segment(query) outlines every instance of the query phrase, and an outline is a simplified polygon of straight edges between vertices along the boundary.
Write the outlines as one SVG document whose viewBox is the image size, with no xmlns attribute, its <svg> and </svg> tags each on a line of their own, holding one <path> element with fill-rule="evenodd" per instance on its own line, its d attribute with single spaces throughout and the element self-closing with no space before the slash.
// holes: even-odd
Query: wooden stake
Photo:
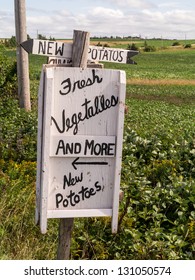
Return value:
<svg viewBox="0 0 195 280">
<path fill-rule="evenodd" d="M 20 46 L 20 42 L 21 43 L 27 40 L 26 25 L 26 13 L 25 0 L 15 0 L 15 25 L 16 31 L 17 53 L 17 64 L 18 86 L 18 92 L 20 107 L 25 109 L 26 111 L 30 111 L 31 109 L 30 95 L 29 76 L 29 66 L 28 55 L 26 51 Z"/>
<path fill-rule="evenodd" d="M 59 226 L 58 246 L 57 255 L 57 260 L 69 260 L 70 256 L 70 252 L 71 238 L 74 222 L 74 219 L 72 218 L 64 218 L 60 219 Z"/>
<path fill-rule="evenodd" d="M 75 67 L 87 68 L 87 63 L 89 44 L 90 39 L 89 35 L 89 32 L 79 31 L 74 31 L 73 40 L 72 60 L 72 66 Z"/>
<path fill-rule="evenodd" d="M 84 69 L 87 68 L 87 59 L 88 55 L 89 43 L 90 37 L 89 32 L 79 31 L 74 31 L 73 38 L 72 62 L 72 67 L 80 67 Z M 65 219 L 60 219 L 59 228 L 59 239 L 58 244 L 57 259 L 60 260 L 67 260 L 70 258 L 70 254 L 71 236 L 73 228 L 74 222 L 74 218 L 63 218 Z"/>
</svg>

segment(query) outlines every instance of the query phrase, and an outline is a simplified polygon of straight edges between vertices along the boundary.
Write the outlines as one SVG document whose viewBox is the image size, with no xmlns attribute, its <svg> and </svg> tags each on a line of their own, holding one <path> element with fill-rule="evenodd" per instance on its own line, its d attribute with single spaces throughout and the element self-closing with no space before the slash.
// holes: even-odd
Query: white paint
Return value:
<svg viewBox="0 0 195 280">
<path fill-rule="evenodd" d="M 80 209 L 78 210 L 72 210 L 66 211 L 66 218 L 73 218 L 77 217 L 78 218 L 85 217 L 89 217 L 89 210 L 87 209 Z M 112 216 L 112 209 L 90 209 L 90 217 L 99 217 Z M 48 210 L 47 215 L 48 218 L 59 218 L 63 217 L 64 213 L 64 211 L 62 210 Z"/>
<path fill-rule="evenodd" d="M 72 56 L 72 43 L 68 43 L 57 41 L 42 40 L 34 39 L 33 42 L 33 46 L 32 53 L 35 54 L 46 56 L 51 56 L 60 57 L 71 58 Z"/>
<path fill-rule="evenodd" d="M 43 101 L 44 83 L 45 79 L 44 75 L 45 75 L 44 69 L 42 69 L 40 82 L 39 86 L 38 99 L 38 124 L 37 141 L 38 145 L 37 146 L 37 167 L 36 186 L 36 211 L 35 220 L 36 224 L 38 224 L 40 219 L 40 208 L 41 190 L 41 184 L 42 182 L 41 177 L 42 171 L 41 173 L 42 163 L 42 137 L 43 121 L 44 105 Z"/>
<path fill-rule="evenodd" d="M 112 216 L 112 231 L 117 232 L 118 210 L 122 150 L 125 92 L 125 72 L 116 70 L 90 69 L 83 70 L 79 68 L 45 66 L 45 81 L 41 81 L 43 91 L 42 97 L 44 109 L 43 116 L 39 114 L 39 127 L 42 126 L 42 133 L 40 133 L 38 146 L 41 147 L 41 172 L 38 172 L 41 191 L 36 193 L 40 196 L 40 217 L 41 232 L 45 233 L 47 226 L 47 219 L 56 217 L 61 218 L 69 217 Z M 70 149 L 65 150 L 67 142 Z"/>
<path fill-rule="evenodd" d="M 129 51 L 128 50 L 120 49 L 108 48 L 92 46 L 89 46 L 88 57 L 89 60 L 96 61 L 100 61 L 122 63 L 127 63 L 127 56 Z"/>
<path fill-rule="evenodd" d="M 56 57 L 49 57 L 48 60 L 48 64 L 52 64 L 52 65 L 56 64 L 61 65 L 67 65 L 71 66 L 72 64 L 72 60 L 71 58 L 67 58 L 63 57 L 64 58 Z"/>
<path fill-rule="evenodd" d="M 90 136 L 92 135 L 86 136 L 81 135 L 77 136 L 62 136 L 58 135 L 51 136 L 50 152 L 50 156 L 53 157 L 108 157 L 114 157 L 115 155 L 115 151 L 116 145 L 115 136 Z"/>
<path fill-rule="evenodd" d="M 33 46 L 32 53 L 38 55 L 49 56 L 48 64 L 71 64 L 72 62 L 72 43 L 68 43 L 57 41 L 40 40 L 34 39 L 33 42 Z M 118 63 L 128 63 L 127 60 L 128 54 L 134 52 L 132 51 L 115 48 L 107 48 L 95 46 L 89 46 L 88 55 L 88 60 L 93 61 L 115 62 Z"/>
<path fill-rule="evenodd" d="M 120 91 L 119 102 L 119 108 L 117 122 L 117 129 L 116 133 L 117 137 L 116 158 L 114 173 L 114 176 L 115 186 L 120 186 L 121 169 L 122 159 L 122 151 L 123 137 L 124 117 L 124 104 L 126 88 L 126 75 L 124 71 L 120 71 L 120 86 L 119 93 Z M 112 232 L 115 233 L 117 232 L 118 222 L 118 218 L 119 198 L 119 193 L 120 189 L 119 187 L 115 187 L 113 191 L 113 202 L 112 223 Z"/>
</svg>

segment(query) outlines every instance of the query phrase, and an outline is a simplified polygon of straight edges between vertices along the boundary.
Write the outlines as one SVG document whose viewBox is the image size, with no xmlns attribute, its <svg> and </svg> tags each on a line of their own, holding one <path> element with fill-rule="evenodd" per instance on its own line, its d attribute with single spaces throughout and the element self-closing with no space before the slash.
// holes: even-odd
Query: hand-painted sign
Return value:
<svg viewBox="0 0 195 280">
<path fill-rule="evenodd" d="M 114 48 L 116 49 L 111 48 L 107 48 L 94 46 L 89 46 L 88 57 L 89 60 L 96 61 L 112 62 L 130 64 L 137 64 L 130 58 L 138 54 L 138 52 L 136 51 L 130 51 L 122 49 Z"/>
<path fill-rule="evenodd" d="M 46 56 L 58 58 L 65 58 L 65 59 L 62 64 L 70 64 L 66 61 L 70 61 L 72 57 L 72 43 L 68 43 L 57 41 L 39 40 L 35 39 L 31 39 L 22 43 L 21 46 L 29 53 Z M 132 60 L 131 59 L 132 57 L 138 54 L 138 51 L 127 50 L 115 48 L 108 48 L 93 46 L 89 46 L 88 55 L 88 59 L 92 61 L 100 61 L 133 64 L 137 64 Z M 61 64 L 62 60 L 56 60 L 57 64 Z M 53 62 L 50 57 L 51 64 L 55 64 Z"/>
<path fill-rule="evenodd" d="M 42 40 L 35 39 L 31 39 L 26 41 L 25 41 L 20 45 L 29 53 L 45 56 L 60 57 L 72 58 L 72 44 L 70 43 L 60 42 L 56 41 Z"/>
<path fill-rule="evenodd" d="M 40 217 L 40 224 L 42 233 L 46 232 L 48 218 L 82 217 L 105 216 L 112 216 L 112 231 L 117 232 L 120 179 L 122 147 L 126 81 L 124 71 L 97 69 L 82 69 L 78 68 L 53 66 L 46 65 L 43 69 L 39 93 L 39 115 L 38 138 L 38 170 L 40 170 L 37 175 L 37 212 Z"/>
<path fill-rule="evenodd" d="M 54 65 L 52 64 L 65 65 L 63 64 L 71 66 L 72 64 L 72 59 L 68 58 L 54 57 L 48 57 L 48 62 L 46 63 L 50 64 Z"/>
</svg>

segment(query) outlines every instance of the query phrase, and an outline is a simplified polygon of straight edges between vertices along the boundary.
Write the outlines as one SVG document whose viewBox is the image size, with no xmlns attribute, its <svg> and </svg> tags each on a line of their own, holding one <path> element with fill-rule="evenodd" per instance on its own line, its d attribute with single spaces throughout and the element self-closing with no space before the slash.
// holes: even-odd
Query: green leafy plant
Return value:
<svg viewBox="0 0 195 280">
<path fill-rule="evenodd" d="M 139 49 L 139 47 L 134 43 L 130 44 L 129 44 L 127 48 L 129 50 L 133 50 L 138 51 Z"/>
</svg>

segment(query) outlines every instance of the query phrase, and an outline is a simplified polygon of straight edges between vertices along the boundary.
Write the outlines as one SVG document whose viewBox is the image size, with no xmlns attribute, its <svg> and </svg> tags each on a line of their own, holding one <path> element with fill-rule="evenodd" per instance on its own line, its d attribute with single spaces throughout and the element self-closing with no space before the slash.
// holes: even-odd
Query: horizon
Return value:
<svg viewBox="0 0 195 280">
<path fill-rule="evenodd" d="M 181 39 L 177 38 L 166 38 L 160 37 L 162 38 L 155 37 L 151 38 L 145 37 L 133 36 L 129 35 L 121 37 L 122 36 L 112 36 L 114 35 L 109 36 L 103 35 L 98 36 L 94 35 L 95 36 L 90 36 L 90 39 L 94 40 L 98 39 L 107 40 L 105 39 L 112 40 L 132 40 L 143 41 L 150 40 L 175 41 L 191 41 L 195 40 L 195 38 L 185 38 Z M 36 34 L 39 35 L 46 37 L 45 39 L 39 39 L 41 40 L 53 40 L 51 39 L 58 40 L 73 40 L 73 38 L 52 38 L 47 37 L 43 34 Z M 14 34 L 9 37 L 0 37 L 0 40 L 8 40 L 12 37 L 15 37 L 15 34 Z M 28 39 L 38 39 L 37 37 L 32 37 L 28 34 L 27 34 L 30 38 Z"/>
</svg>

